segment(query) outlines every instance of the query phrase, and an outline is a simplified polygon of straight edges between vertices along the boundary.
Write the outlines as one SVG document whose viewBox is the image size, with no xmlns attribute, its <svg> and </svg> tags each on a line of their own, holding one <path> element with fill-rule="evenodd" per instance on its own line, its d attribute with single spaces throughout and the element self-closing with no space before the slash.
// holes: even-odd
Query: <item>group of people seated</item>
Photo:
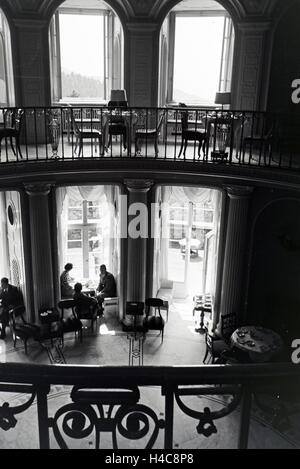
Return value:
<svg viewBox="0 0 300 469">
<path fill-rule="evenodd" d="M 72 298 L 80 301 L 80 303 L 94 311 L 99 312 L 99 316 L 103 314 L 103 306 L 102 304 L 105 298 L 110 297 L 116 297 L 116 283 L 113 274 L 107 271 L 106 267 L 104 264 L 100 266 L 100 274 L 99 283 L 94 296 L 92 296 L 82 292 L 83 286 L 80 282 L 75 283 L 74 288 L 70 284 L 75 280 L 70 277 L 70 272 L 73 268 L 73 264 L 67 263 L 60 277 L 61 289 L 61 298 Z"/>
</svg>

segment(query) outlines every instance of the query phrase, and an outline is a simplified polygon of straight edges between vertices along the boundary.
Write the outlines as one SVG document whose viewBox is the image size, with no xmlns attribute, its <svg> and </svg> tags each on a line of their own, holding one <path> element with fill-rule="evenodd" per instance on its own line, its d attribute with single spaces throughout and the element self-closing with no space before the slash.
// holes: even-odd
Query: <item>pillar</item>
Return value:
<svg viewBox="0 0 300 469">
<path fill-rule="evenodd" d="M 137 203 L 142 204 L 145 210 L 141 217 L 142 224 L 144 222 L 147 233 L 145 237 L 140 236 L 136 238 L 134 238 L 128 234 L 127 278 L 127 301 L 145 301 L 146 287 L 146 269 L 147 255 L 148 233 L 150 233 L 150 228 L 148 225 L 148 213 L 147 194 L 153 183 L 151 180 L 126 180 L 125 183 L 129 192 L 128 203 L 128 209 L 130 214 L 130 205 Z M 128 215 L 128 226 L 129 228 L 131 221 L 136 217 L 133 215 Z M 140 216 L 138 212 L 136 216 Z"/>
<path fill-rule="evenodd" d="M 51 229 L 50 219 L 49 202 L 48 196 L 51 189 L 51 184 L 45 183 L 25 184 L 25 190 L 28 196 L 29 204 L 30 237 L 31 251 L 32 272 L 33 288 L 33 301 L 36 317 L 41 307 L 54 307 L 54 301 L 53 267 L 52 258 Z"/>
<path fill-rule="evenodd" d="M 241 303 L 243 292 L 244 269 L 246 260 L 245 252 L 246 250 L 247 226 L 249 201 L 253 188 L 246 186 L 231 186 L 226 188 L 227 194 L 229 198 L 229 203 L 227 223 L 223 273 L 222 274 L 222 282 L 220 306 L 220 316 L 232 313 L 236 314 L 238 318 L 241 313 Z M 220 320 L 217 328 L 220 333 Z"/>
</svg>

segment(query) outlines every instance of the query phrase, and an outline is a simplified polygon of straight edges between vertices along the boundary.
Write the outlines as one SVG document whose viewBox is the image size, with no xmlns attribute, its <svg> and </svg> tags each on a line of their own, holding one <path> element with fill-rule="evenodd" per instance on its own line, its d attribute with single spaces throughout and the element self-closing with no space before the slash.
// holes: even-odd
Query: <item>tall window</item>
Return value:
<svg viewBox="0 0 300 469">
<path fill-rule="evenodd" d="M 9 27 L 6 19 L 3 13 L 0 8 L 0 107 L 10 106 L 14 106 L 14 97 L 13 74 L 12 64 L 11 49 L 11 44 Z"/>
<path fill-rule="evenodd" d="M 122 58 L 123 36 L 121 24 L 117 16 L 100 0 L 96 9 L 95 4 L 89 0 L 84 2 L 84 8 L 78 8 L 78 3 L 73 0 L 67 0 L 57 11 L 52 19 L 50 27 L 50 43 L 52 90 L 52 101 L 79 102 L 92 102 L 99 103 L 109 98 L 111 88 L 121 87 L 123 78 L 122 69 Z"/>
<path fill-rule="evenodd" d="M 57 189 L 58 233 L 58 244 L 60 271 L 67 262 L 71 262 L 73 266 L 72 275 L 77 281 L 84 280 L 98 280 L 100 264 L 105 264 L 117 276 L 119 269 L 119 238 L 118 231 L 119 227 L 118 216 L 118 190 L 116 186 L 72 186 Z"/>
<path fill-rule="evenodd" d="M 168 16 L 162 28 L 161 35 L 168 40 L 168 61 L 161 57 L 160 76 L 160 90 L 167 86 L 166 102 L 182 102 L 192 105 L 214 106 L 216 91 L 231 91 L 231 81 L 234 45 L 234 29 L 232 21 L 224 9 L 218 4 L 218 9 L 214 10 L 184 11 L 172 11 Z M 167 83 L 163 83 L 167 77 Z M 161 105 L 166 104 L 161 101 Z"/>
</svg>

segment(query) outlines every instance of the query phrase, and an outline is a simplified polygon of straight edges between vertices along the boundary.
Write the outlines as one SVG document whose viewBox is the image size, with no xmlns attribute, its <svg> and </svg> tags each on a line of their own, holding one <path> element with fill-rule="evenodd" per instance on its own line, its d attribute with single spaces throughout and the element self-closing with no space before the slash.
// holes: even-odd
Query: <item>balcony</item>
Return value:
<svg viewBox="0 0 300 469">
<path fill-rule="evenodd" d="M 286 424 L 298 411 L 300 376 L 298 366 L 290 364 L 218 365 L 211 366 L 131 367 L 53 365 L 31 365 L 12 363 L 0 363 L 0 385 L 2 404 L 0 411 L 1 439 L 10 438 L 17 430 L 19 445 L 25 447 L 30 440 L 30 446 L 40 448 L 84 448 L 84 440 L 89 448 L 120 449 L 132 448 L 179 449 L 178 438 L 183 428 L 190 438 L 190 443 L 180 448 L 234 447 L 242 448 L 259 446 L 266 440 L 269 445 L 272 440 L 272 430 L 277 446 L 289 444 L 278 440 L 278 436 Z M 26 428 L 26 432 L 20 432 L 17 427 Z M 259 417 L 263 412 L 264 418 Z"/>
<path fill-rule="evenodd" d="M 187 107 L 110 109 L 106 107 L 68 107 L 26 108 L 20 109 L 13 108 L 0 110 L 1 158 L 1 167 L 17 163 L 38 162 L 55 162 L 80 160 L 86 162 L 93 160 L 123 159 L 160 161 L 193 164 L 199 167 L 224 169 L 229 167 L 258 168 L 297 171 L 300 167 L 299 163 L 300 147 L 294 127 L 287 116 L 260 112 L 213 110 Z"/>
</svg>

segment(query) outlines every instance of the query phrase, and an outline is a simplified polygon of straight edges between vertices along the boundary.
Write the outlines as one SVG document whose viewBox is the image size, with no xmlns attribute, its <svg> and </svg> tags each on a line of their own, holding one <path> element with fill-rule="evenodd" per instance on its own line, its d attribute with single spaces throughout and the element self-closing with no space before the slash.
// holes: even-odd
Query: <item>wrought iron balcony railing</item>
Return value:
<svg viewBox="0 0 300 469">
<path fill-rule="evenodd" d="M 182 428 L 193 438 L 193 447 L 202 448 L 203 437 L 212 438 L 215 433 L 220 432 L 219 442 L 225 441 L 224 428 L 238 448 L 247 448 L 250 427 L 255 407 L 259 407 L 269 419 L 275 428 L 289 419 L 292 415 L 287 403 L 299 401 L 300 367 L 288 363 L 168 367 L 117 367 L 58 365 L 34 365 L 11 363 L 0 363 L 0 394 L 2 402 L 0 409 L 0 432 L 2 444 L 5 438 L 4 432 L 11 432 L 27 418 L 26 428 L 31 435 L 38 434 L 36 446 L 42 448 L 56 447 L 65 448 L 75 448 L 81 446 L 82 440 L 88 438 L 88 444 L 95 448 L 145 448 L 170 449 L 174 447 L 177 430 Z M 222 427 L 225 419 L 233 416 L 234 420 Z M 22 447 L 21 435 L 18 431 L 18 441 Z"/>
<path fill-rule="evenodd" d="M 0 109 L 1 164 L 5 164 L 19 161 L 60 160 L 72 160 L 82 157 L 87 159 L 102 158 L 153 158 L 178 161 L 183 160 L 189 162 L 266 167 L 295 170 L 299 168 L 300 143 L 297 132 L 297 124 L 287 115 L 245 111 L 212 110 L 183 107 L 111 109 L 106 107 L 63 107 L 13 108 Z"/>
</svg>

